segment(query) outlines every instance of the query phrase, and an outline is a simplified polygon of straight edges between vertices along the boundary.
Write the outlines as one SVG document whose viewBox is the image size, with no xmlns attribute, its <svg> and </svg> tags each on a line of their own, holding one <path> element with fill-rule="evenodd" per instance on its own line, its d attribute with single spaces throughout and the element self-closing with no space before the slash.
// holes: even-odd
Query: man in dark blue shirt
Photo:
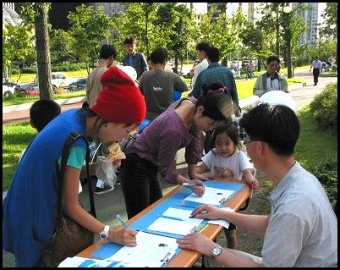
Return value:
<svg viewBox="0 0 340 270">
<path fill-rule="evenodd" d="M 134 67 L 137 73 L 137 79 L 138 81 L 143 72 L 149 70 L 145 56 L 141 53 L 137 53 L 136 50 L 136 43 L 137 43 L 135 38 L 126 38 L 124 41 L 124 46 L 127 53 L 123 61 L 123 66 L 130 66 Z"/>
<path fill-rule="evenodd" d="M 235 115 L 238 116 L 239 114 L 239 103 L 237 90 L 235 80 L 232 73 L 230 69 L 221 65 L 219 62 L 220 57 L 219 50 L 215 47 L 212 46 L 207 50 L 206 55 L 209 64 L 208 68 L 199 73 L 198 78 L 197 76 L 196 82 L 192 91 L 190 95 L 196 98 L 200 97 L 202 89 L 204 85 L 208 85 L 212 83 L 220 82 L 227 87 L 228 93 L 231 97 L 236 108 L 236 104 L 238 109 L 235 109 Z"/>
</svg>

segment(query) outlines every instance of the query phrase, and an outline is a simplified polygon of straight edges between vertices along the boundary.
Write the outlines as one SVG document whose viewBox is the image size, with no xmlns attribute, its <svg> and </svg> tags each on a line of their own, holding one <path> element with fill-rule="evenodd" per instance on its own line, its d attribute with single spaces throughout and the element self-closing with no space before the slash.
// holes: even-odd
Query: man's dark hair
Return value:
<svg viewBox="0 0 340 270">
<path fill-rule="evenodd" d="M 196 50 L 203 51 L 206 53 L 208 52 L 206 51 L 210 48 L 210 44 L 206 42 L 201 42 L 196 45 Z"/>
<path fill-rule="evenodd" d="M 280 60 L 278 56 L 269 56 L 266 61 L 267 65 L 268 64 L 273 61 L 277 61 L 278 64 L 280 64 Z"/>
<path fill-rule="evenodd" d="M 115 59 L 117 55 L 117 52 L 114 46 L 112 45 L 111 45 L 106 44 L 102 45 L 100 52 L 100 58 L 103 59 L 108 59 L 109 57 L 113 57 L 113 59 Z"/>
<path fill-rule="evenodd" d="M 207 51 L 206 54 L 207 54 L 207 58 L 212 62 L 214 63 L 219 61 L 220 57 L 220 53 L 218 48 L 211 46 L 210 46 Z"/>
<path fill-rule="evenodd" d="M 150 60 L 155 64 L 162 64 L 166 62 L 167 60 L 167 49 L 163 48 L 158 48 L 152 52 L 148 58 L 148 60 Z"/>
<path fill-rule="evenodd" d="M 240 127 L 244 128 L 250 139 L 251 140 L 258 140 L 266 142 L 275 153 L 282 156 L 289 156 L 293 154 L 295 146 L 299 136 L 300 128 L 299 121 L 294 111 L 284 105 L 277 105 L 273 106 L 266 103 L 262 103 L 248 112 L 249 113 L 244 114 L 240 122 Z"/>
<path fill-rule="evenodd" d="M 30 109 L 30 119 L 31 123 L 37 130 L 39 132 L 52 120 L 61 113 L 61 108 L 59 104 L 52 100 L 39 100 L 35 102 L 34 102 Z"/>
<path fill-rule="evenodd" d="M 130 38 L 126 38 L 124 41 L 124 45 L 136 43 L 136 39 L 132 37 L 128 37 Z"/>
</svg>

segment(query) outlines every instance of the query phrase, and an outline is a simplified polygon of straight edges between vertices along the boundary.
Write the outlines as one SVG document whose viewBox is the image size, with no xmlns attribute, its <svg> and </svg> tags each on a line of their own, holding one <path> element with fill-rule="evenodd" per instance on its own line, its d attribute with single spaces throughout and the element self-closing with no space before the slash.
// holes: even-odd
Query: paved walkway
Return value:
<svg viewBox="0 0 340 270">
<path fill-rule="evenodd" d="M 116 214 L 120 214 L 125 220 L 127 217 L 125 206 L 123 202 L 124 200 L 120 185 L 118 183 L 112 192 L 104 194 L 99 196 L 95 195 L 95 202 L 98 219 L 107 224 L 112 225 L 119 225 L 119 222 L 114 218 Z M 329 78 L 331 77 L 323 77 L 319 78 L 319 84 L 315 87 L 311 76 L 310 74 L 305 87 L 300 86 L 292 90 L 290 93 L 297 105 L 297 109 L 299 110 L 307 104 L 311 102 L 315 96 L 323 90 L 327 83 L 333 82 L 337 82 L 337 77 Z M 10 253 L 3 251 L 3 267 L 15 267 L 14 258 Z M 83 191 L 80 195 L 80 199 L 83 203 L 85 207 L 89 209 L 88 190 L 87 186 L 83 186 Z M 179 152 L 177 167 L 180 170 L 186 167 L 184 160 L 184 151 L 182 148 Z M 161 183 L 163 187 L 163 194 L 170 192 L 175 187 L 163 181 Z"/>
</svg>

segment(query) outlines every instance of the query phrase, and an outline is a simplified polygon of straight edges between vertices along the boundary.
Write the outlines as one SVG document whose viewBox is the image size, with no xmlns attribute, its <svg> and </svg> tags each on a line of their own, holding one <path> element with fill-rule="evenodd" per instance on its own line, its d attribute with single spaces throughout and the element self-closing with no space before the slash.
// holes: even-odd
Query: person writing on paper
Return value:
<svg viewBox="0 0 340 270">
<path fill-rule="evenodd" d="M 211 219 L 224 219 L 254 233 L 262 234 L 264 239 L 261 258 L 241 251 L 222 248 L 206 237 L 200 234 L 189 234 L 177 241 L 180 248 L 195 250 L 207 256 L 206 263 L 213 267 L 221 266 L 230 267 L 336 267 L 338 263 L 338 251 L 337 244 L 338 234 L 337 219 L 324 189 L 317 178 L 301 166 L 295 158 L 294 149 L 300 133 L 300 124 L 295 112 L 285 105 L 270 105 L 265 103 L 259 105 L 245 114 L 241 120 L 240 124 L 245 130 L 247 135 L 244 143 L 248 154 L 255 165 L 259 169 L 273 182 L 274 188 L 270 194 L 271 212 L 267 215 L 251 215 L 224 211 L 215 207 L 207 205 L 200 206 L 193 211 L 192 215 L 198 218 Z"/>
<path fill-rule="evenodd" d="M 45 266 L 46 259 L 42 256 L 53 238 L 57 213 L 58 177 L 56 168 L 60 162 L 65 141 L 71 132 L 75 131 L 84 136 L 93 136 L 106 145 L 110 145 L 126 137 L 146 116 L 146 107 L 144 98 L 135 84 L 123 71 L 116 67 L 112 67 L 103 74 L 101 81 L 103 88 L 98 97 L 95 105 L 90 108 L 71 109 L 62 113 L 46 126 L 34 139 L 19 164 L 13 178 L 3 205 L 3 249 L 14 254 L 17 267 Z M 128 246 L 136 246 L 136 231 L 122 226 L 111 227 L 98 220 L 81 207 L 78 202 L 80 183 L 79 178 L 81 169 L 85 159 L 86 145 L 84 141 L 78 139 L 71 146 L 66 168 L 62 196 L 62 209 L 66 215 L 82 226 L 96 234 L 100 235 L 102 239 Z"/>
<path fill-rule="evenodd" d="M 202 162 L 197 171 L 197 177 L 202 180 L 206 180 L 208 178 L 213 179 L 214 177 L 218 177 L 242 179 L 253 188 L 258 187 L 258 180 L 253 176 L 254 170 L 253 166 L 248 157 L 243 151 L 238 150 L 239 141 L 238 129 L 233 123 L 229 126 L 222 126 L 216 128 L 213 134 L 213 144 L 216 146 L 202 158 Z M 237 244 L 236 227 L 234 224 L 230 224 L 228 229 L 224 230 L 226 236 L 228 248 L 237 249 Z"/>
<path fill-rule="evenodd" d="M 205 94 L 197 99 L 193 97 L 183 98 L 171 104 L 168 109 L 151 122 L 135 140 L 127 152 L 126 159 L 122 161 L 120 173 L 121 185 L 123 191 L 128 217 L 131 218 L 163 196 L 158 175 L 158 171 L 167 182 L 175 184 L 180 184 L 193 182 L 200 185 L 192 188 L 193 192 L 200 197 L 204 194 L 204 187 L 201 181 L 196 178 L 196 165 L 200 159 L 202 151 L 201 132 L 211 130 L 227 121 L 231 121 L 231 116 L 234 110 L 231 97 L 222 92 L 208 91 L 204 93 Z M 184 147 L 186 148 L 185 155 L 186 162 L 188 163 L 188 171 L 189 177 L 185 177 L 181 175 L 174 169 L 173 162 L 177 151 Z"/>
</svg>

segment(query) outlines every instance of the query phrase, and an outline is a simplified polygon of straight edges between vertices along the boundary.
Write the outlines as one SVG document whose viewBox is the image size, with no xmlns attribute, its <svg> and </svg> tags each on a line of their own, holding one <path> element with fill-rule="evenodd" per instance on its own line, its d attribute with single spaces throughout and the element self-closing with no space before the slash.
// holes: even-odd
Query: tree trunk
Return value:
<svg viewBox="0 0 340 270">
<path fill-rule="evenodd" d="M 52 96 L 51 71 L 50 52 L 49 45 L 48 24 L 47 26 L 48 14 L 48 8 L 46 3 L 35 3 L 36 18 L 35 19 L 36 44 L 37 58 L 38 78 L 40 97 L 40 99 L 45 99 L 50 100 Z"/>
</svg>

